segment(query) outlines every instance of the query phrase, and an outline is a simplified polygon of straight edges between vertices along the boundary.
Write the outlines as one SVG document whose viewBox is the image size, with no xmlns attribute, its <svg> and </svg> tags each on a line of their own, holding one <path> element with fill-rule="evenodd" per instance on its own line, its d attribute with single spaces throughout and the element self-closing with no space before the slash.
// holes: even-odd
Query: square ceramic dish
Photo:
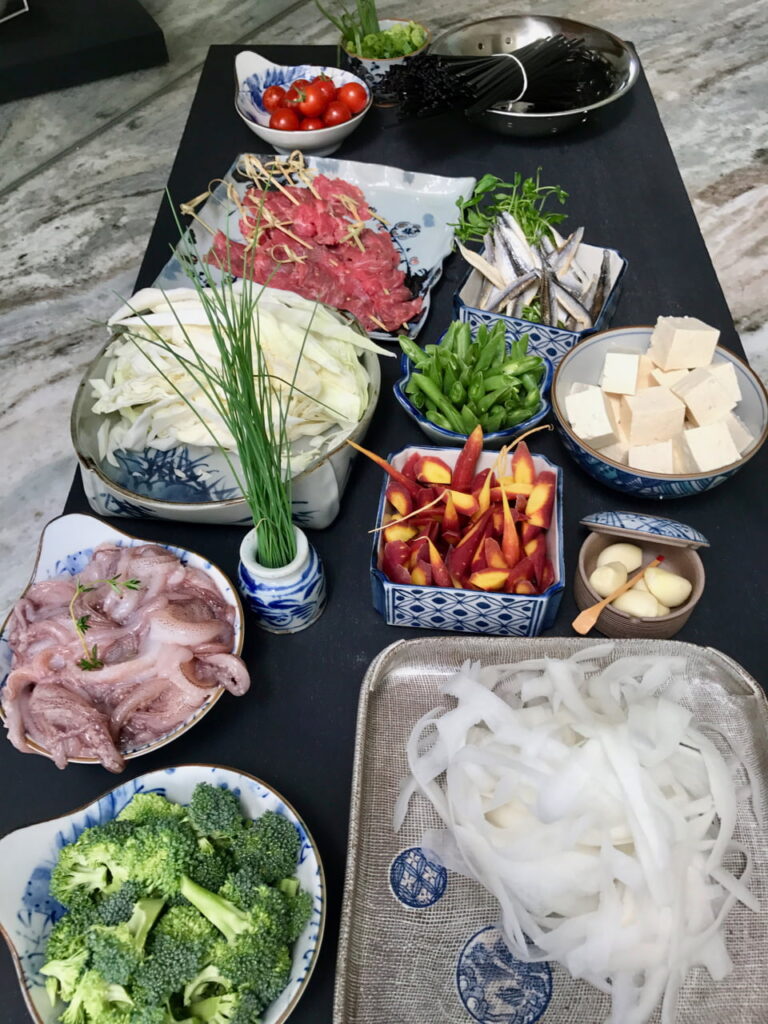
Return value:
<svg viewBox="0 0 768 1024">
<path fill-rule="evenodd" d="M 317 960 L 324 929 L 326 904 L 324 872 L 316 844 L 296 810 L 276 791 L 256 777 L 232 769 L 204 764 L 191 764 L 154 771 L 119 785 L 91 803 L 54 819 L 19 829 L 0 839 L 0 870 L 4 882 L 0 890 L 0 932 L 8 944 L 32 1020 L 39 1024 L 55 1024 L 64 1008 L 62 1002 L 52 1007 L 39 971 L 44 962 L 45 943 L 53 925 L 64 910 L 49 894 L 51 872 L 63 846 L 75 841 L 85 828 L 113 820 L 137 793 L 157 793 L 176 803 L 188 804 L 196 784 L 203 782 L 229 789 L 238 795 L 244 814 L 256 819 L 268 809 L 284 815 L 295 825 L 302 840 L 296 874 L 302 887 L 313 895 L 312 916 L 293 947 L 291 973 L 285 989 L 261 1016 L 262 1024 L 284 1024 L 305 989 Z"/>
<path fill-rule="evenodd" d="M 360 188 L 372 208 L 385 222 L 396 251 L 400 254 L 400 265 L 414 296 L 423 298 L 423 309 L 420 315 L 408 324 L 407 335 L 416 338 L 428 315 L 431 291 L 441 276 L 443 263 L 453 247 L 453 231 L 449 224 L 456 216 L 456 199 L 469 196 L 475 184 L 475 178 L 456 178 L 410 171 L 399 168 L 340 159 L 307 155 L 304 161 L 308 168 L 321 174 L 342 179 Z M 246 181 L 236 170 L 243 156 L 239 156 L 196 214 L 212 231 L 221 230 L 233 240 L 242 241 L 234 204 L 227 197 L 227 187 L 233 185 L 241 198 L 246 192 Z M 178 246 L 153 285 L 166 290 L 189 286 L 177 254 Z M 203 232 L 197 223 L 185 237 L 201 259 L 209 251 L 213 235 Z M 402 330 L 391 332 L 369 332 L 372 338 L 395 343 Z M 367 226 L 380 230 L 382 221 L 372 219 Z M 274 154 L 257 156 L 263 162 L 274 160 Z M 214 281 L 221 271 L 211 268 Z"/>
<path fill-rule="evenodd" d="M 420 846 L 424 830 L 442 825 L 432 805 L 415 795 L 400 833 L 392 828 L 393 809 L 407 771 L 405 743 L 418 718 L 445 701 L 439 686 L 468 659 L 496 665 L 543 657 L 566 658 L 595 643 L 581 638 L 508 639 L 504 638 L 440 637 L 398 642 L 382 651 L 369 667 L 362 685 L 358 714 L 346 873 L 336 974 L 333 1024 L 535 1024 L 599 1024 L 608 1018 L 608 998 L 584 981 L 575 981 L 557 964 L 524 964 L 510 955 L 498 928 L 498 903 L 483 887 L 427 859 Z M 675 641 L 615 640 L 610 660 L 632 655 L 685 657 L 689 705 L 697 719 L 725 732 L 749 767 L 756 807 L 765 807 L 768 772 L 768 701 L 757 683 L 737 664 L 716 650 Z M 727 920 L 727 944 L 734 962 L 733 974 L 717 984 L 702 969 L 691 973 L 682 991 L 676 1024 L 765 1024 L 768 912 L 755 913 L 739 904 Z M 754 871 L 750 888 L 763 900 L 768 890 L 768 824 L 742 803 L 737 818 L 736 837 L 754 856 Z M 742 769 L 736 783 L 748 782 Z"/>
<path fill-rule="evenodd" d="M 514 341 L 526 333 L 529 338 L 529 352 L 547 357 L 555 367 L 567 352 L 584 337 L 596 330 L 603 330 L 609 325 L 619 298 L 622 279 L 628 265 L 626 259 L 614 250 L 607 250 L 610 254 L 610 287 L 602 309 L 592 328 L 587 331 L 572 331 L 545 325 L 480 309 L 476 305 L 483 283 L 482 275 L 476 270 L 470 271 L 454 297 L 454 307 L 458 319 L 470 323 L 474 332 L 483 323 L 489 326 L 501 319 L 507 326 L 507 336 Z M 604 248 L 584 244 L 579 247 L 579 261 L 588 273 L 599 273 Z"/>
<path fill-rule="evenodd" d="M 394 583 L 387 578 L 381 567 L 384 540 L 381 531 L 374 534 L 370 572 L 374 607 L 389 625 L 465 633 L 507 636 L 535 636 L 552 625 L 558 610 L 565 583 L 562 519 L 562 474 L 560 469 L 543 456 L 533 454 L 535 471 L 549 470 L 555 473 L 557 485 L 551 526 L 547 532 L 547 554 L 555 570 L 555 582 L 542 595 L 521 595 Z M 402 468 L 412 452 L 436 455 L 453 468 L 460 452 L 459 448 L 449 449 L 427 446 L 407 447 L 387 458 L 396 469 Z M 381 492 L 376 525 L 381 526 L 388 506 L 386 491 L 388 480 L 386 476 Z M 496 452 L 483 452 L 478 459 L 477 471 L 493 466 L 497 458 Z"/>
</svg>

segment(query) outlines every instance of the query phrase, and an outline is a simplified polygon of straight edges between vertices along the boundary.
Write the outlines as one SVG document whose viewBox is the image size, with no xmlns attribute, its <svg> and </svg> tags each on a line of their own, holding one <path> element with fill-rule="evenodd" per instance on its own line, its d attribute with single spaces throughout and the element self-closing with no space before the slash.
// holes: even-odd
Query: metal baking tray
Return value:
<svg viewBox="0 0 768 1024">
<path fill-rule="evenodd" d="M 347 863 L 335 987 L 333 1024 L 535 1024 L 599 1024 L 608 1017 L 609 999 L 585 982 L 576 982 L 558 964 L 522 964 L 511 957 L 498 932 L 496 901 L 477 884 L 425 860 L 418 846 L 424 829 L 441 825 L 434 811 L 421 796 L 414 797 L 403 830 L 395 835 L 390 821 L 399 786 L 407 771 L 405 740 L 418 718 L 443 700 L 438 686 L 468 658 L 487 664 L 501 664 L 534 657 L 566 658 L 595 641 L 577 638 L 428 638 L 397 642 L 380 653 L 368 669 L 362 687 L 358 714 Z M 751 849 L 756 866 L 750 887 L 768 911 L 768 830 L 763 813 L 768 775 L 768 700 L 758 685 L 738 664 L 714 649 L 674 641 L 614 640 L 613 658 L 654 653 L 688 658 L 689 704 L 697 719 L 716 725 L 727 734 L 760 789 L 740 815 L 735 838 Z M 768 1017 L 768 912 L 755 913 L 738 904 L 727 920 L 727 944 L 735 965 L 731 976 L 716 984 L 702 968 L 691 973 L 682 992 L 676 1024 L 765 1024 Z"/>
</svg>

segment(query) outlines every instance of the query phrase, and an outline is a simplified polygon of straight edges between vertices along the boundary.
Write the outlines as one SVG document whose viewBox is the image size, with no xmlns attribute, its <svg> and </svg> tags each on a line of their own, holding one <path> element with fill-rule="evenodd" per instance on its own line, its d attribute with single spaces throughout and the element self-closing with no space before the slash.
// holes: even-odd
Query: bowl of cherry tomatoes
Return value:
<svg viewBox="0 0 768 1024">
<path fill-rule="evenodd" d="M 359 126 L 372 104 L 370 92 L 362 80 L 350 72 L 331 67 L 307 65 L 289 66 L 276 65 L 252 51 L 243 51 L 237 55 L 235 65 L 237 84 L 235 103 L 237 113 L 250 129 L 279 153 L 286 154 L 298 149 L 319 156 L 330 155 Z"/>
</svg>

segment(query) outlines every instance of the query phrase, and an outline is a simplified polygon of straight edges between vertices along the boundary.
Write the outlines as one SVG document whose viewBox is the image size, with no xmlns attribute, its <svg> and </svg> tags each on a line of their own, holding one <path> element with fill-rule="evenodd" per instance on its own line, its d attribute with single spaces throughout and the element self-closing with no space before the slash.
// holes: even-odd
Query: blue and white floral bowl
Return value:
<svg viewBox="0 0 768 1024">
<path fill-rule="evenodd" d="M 653 327 L 619 327 L 589 336 L 567 353 L 556 368 L 551 391 L 552 407 L 563 445 L 579 466 L 592 477 L 615 490 L 645 498 L 670 499 L 692 496 L 720 485 L 736 473 L 760 448 L 768 436 L 768 395 L 761 381 L 741 359 L 728 349 L 717 346 L 714 361 L 731 362 L 735 371 L 743 399 L 734 410 L 755 439 L 753 444 L 738 461 L 712 472 L 693 474 L 648 474 L 606 458 L 583 442 L 572 430 L 565 414 L 565 397 L 575 383 L 598 384 L 606 352 L 613 351 L 645 353 L 648 349 Z"/>
<path fill-rule="evenodd" d="M 0 839 L 0 930 L 10 950 L 25 1000 L 33 1020 L 40 1024 L 55 1024 L 64 1005 L 51 1006 L 39 970 L 44 962 L 45 943 L 54 923 L 63 914 L 63 908 L 49 896 L 50 875 L 62 847 L 76 840 L 84 829 L 114 819 L 137 793 L 156 792 L 181 805 L 189 802 L 196 784 L 206 782 L 230 789 L 239 797 L 244 813 L 256 818 L 269 809 L 286 816 L 299 830 L 301 844 L 297 876 L 302 887 L 313 895 L 312 917 L 294 946 L 291 976 L 285 989 L 262 1016 L 263 1024 L 280 1024 L 287 1020 L 305 989 L 317 960 L 325 923 L 326 904 L 324 872 L 316 844 L 299 815 L 281 795 L 264 782 L 248 774 L 228 768 L 196 763 L 158 770 L 121 784 L 86 806 L 57 818 L 16 830 Z"/>
<path fill-rule="evenodd" d="M 430 440 L 440 445 L 462 446 L 466 440 L 468 435 L 445 429 L 429 421 L 424 414 L 412 401 L 406 390 L 413 371 L 412 362 L 404 353 L 401 357 L 400 368 L 403 375 L 393 386 L 393 392 L 397 402 Z M 546 420 L 552 411 L 548 398 L 553 376 L 553 365 L 547 357 L 541 356 L 545 369 L 540 388 L 541 396 L 541 404 L 539 410 L 528 419 L 512 427 L 483 435 L 483 445 L 488 448 L 499 448 Z M 508 351 L 514 338 L 508 329 L 506 340 Z M 445 337 L 445 332 L 438 341 L 439 345 Z M 472 330 L 473 338 L 476 333 L 476 326 Z M 531 354 L 541 354 L 531 351 Z"/>
<path fill-rule="evenodd" d="M 25 590 L 33 583 L 58 577 L 75 576 L 86 566 L 96 545 L 107 542 L 121 546 L 133 546 L 152 543 L 121 531 L 101 520 L 89 515 L 75 513 L 60 516 L 47 524 L 42 533 L 32 574 Z M 236 591 L 226 575 L 216 566 L 203 556 L 185 549 L 168 545 L 161 545 L 178 557 L 183 564 L 200 569 L 211 577 L 225 601 L 234 608 L 234 635 L 232 653 L 239 656 L 243 646 L 243 609 Z M 123 750 L 122 754 L 126 760 L 138 757 L 161 748 L 186 732 L 206 715 L 225 691 L 218 687 L 211 691 L 205 702 L 175 729 L 151 742 Z M 10 614 L 3 624 L 0 634 L 0 722 L 3 718 L 1 705 L 4 687 L 11 669 L 12 657 L 9 641 Z M 74 763 L 99 764 L 98 758 L 74 757 L 69 760 Z M 50 756 L 45 749 L 28 739 L 29 747 L 38 754 Z"/>
<path fill-rule="evenodd" d="M 340 49 L 345 67 L 353 71 L 362 78 L 374 98 L 374 102 L 377 107 L 384 107 L 396 105 L 398 98 L 390 83 L 389 74 L 392 69 L 405 63 L 418 54 L 424 53 L 430 45 L 431 38 L 427 26 L 421 25 L 425 33 L 425 41 L 419 49 L 403 56 L 388 58 L 363 58 L 346 50 L 340 41 Z M 400 24 L 408 24 L 411 19 L 379 19 L 379 28 L 384 31 Z"/>
<path fill-rule="evenodd" d="M 308 65 L 286 66 L 277 65 L 252 51 L 243 51 L 236 56 L 235 65 L 237 84 L 235 107 L 237 113 L 251 131 L 273 147 L 279 154 L 291 154 L 295 149 L 318 156 L 326 156 L 336 151 L 344 140 L 360 125 L 372 105 L 371 94 L 364 81 L 355 74 L 333 67 Z M 365 87 L 370 97 L 365 108 L 345 123 L 312 131 L 283 131 L 269 127 L 270 115 L 262 106 L 261 95 L 266 88 L 277 85 L 286 88 L 294 81 L 300 78 L 311 80 L 322 73 L 332 79 L 337 88 L 353 82 Z"/>
</svg>

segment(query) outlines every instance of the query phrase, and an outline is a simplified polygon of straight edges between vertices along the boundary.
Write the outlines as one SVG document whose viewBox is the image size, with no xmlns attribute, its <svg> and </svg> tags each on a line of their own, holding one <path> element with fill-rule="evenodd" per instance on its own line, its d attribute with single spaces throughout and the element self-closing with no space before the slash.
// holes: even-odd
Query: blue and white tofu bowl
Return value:
<svg viewBox="0 0 768 1024">
<path fill-rule="evenodd" d="M 414 373 L 414 363 L 403 353 L 400 362 L 401 377 L 393 386 L 394 396 L 400 406 L 430 440 L 439 445 L 454 446 L 462 446 L 469 435 L 447 429 L 432 422 L 427 416 L 414 402 L 408 391 L 409 384 Z M 511 442 L 522 434 L 541 424 L 550 416 L 551 410 L 549 395 L 553 377 L 553 365 L 548 358 L 532 350 L 530 343 L 528 355 L 536 355 L 541 358 L 544 369 L 539 385 L 541 400 L 538 410 L 527 419 L 510 427 L 484 434 L 483 443 L 485 447 L 497 449 Z M 521 340 L 522 336 L 516 338 L 512 330 L 505 326 L 506 350 L 510 351 L 513 342 Z M 473 343 L 482 325 L 471 328 Z M 438 339 L 437 345 L 442 344 L 446 336 L 447 331 Z"/>
<path fill-rule="evenodd" d="M 623 277 L 628 265 L 627 260 L 617 251 L 581 243 L 579 247 L 579 259 L 586 272 L 592 275 L 600 274 L 604 251 L 607 255 L 607 284 L 604 301 L 592 325 L 587 329 L 579 330 L 533 322 L 521 317 L 490 311 L 481 307 L 480 300 L 485 280 L 477 269 L 471 270 L 454 296 L 453 303 L 457 318 L 470 324 L 474 333 L 482 323 L 490 327 L 499 320 L 504 322 L 509 337 L 514 340 L 527 334 L 529 339 L 529 351 L 547 357 L 555 367 L 576 344 L 589 334 L 607 328 L 611 321 L 619 299 Z"/>
<path fill-rule="evenodd" d="M 536 475 L 546 470 L 554 473 L 556 480 L 555 496 L 551 524 L 546 533 L 546 553 L 554 570 L 554 582 L 540 594 L 518 594 L 411 584 L 395 583 L 383 572 L 384 532 L 385 517 L 393 511 L 387 498 L 388 475 L 383 480 L 372 547 L 370 569 L 374 609 L 392 626 L 485 635 L 532 637 L 553 626 L 565 585 L 565 569 L 562 515 L 563 497 L 562 470 L 543 456 L 533 453 L 533 464 Z M 460 448 L 408 447 L 388 456 L 389 464 L 401 471 L 413 453 L 436 456 L 453 469 L 460 454 Z M 483 451 L 477 461 L 476 472 L 495 467 L 498 455 L 492 451 Z"/>
<path fill-rule="evenodd" d="M 760 379 L 736 354 L 721 346 L 715 348 L 711 366 L 731 366 L 729 373 L 738 386 L 739 399 L 733 410 L 741 426 L 736 452 L 739 457 L 714 469 L 703 472 L 652 472 L 633 468 L 586 443 L 574 430 L 566 413 L 566 399 L 576 384 L 599 386 L 607 352 L 643 355 L 647 353 L 654 328 L 645 326 L 610 329 L 586 338 L 566 354 L 555 370 L 551 392 L 552 406 L 559 435 L 567 452 L 581 468 L 596 480 L 617 491 L 644 498 L 669 499 L 692 496 L 719 486 L 735 474 L 756 454 L 768 436 L 768 395 Z"/>
<path fill-rule="evenodd" d="M 251 131 L 274 148 L 277 153 L 285 155 L 297 150 L 317 156 L 326 156 L 335 152 L 346 138 L 359 127 L 372 105 L 371 92 L 362 79 L 351 72 L 332 67 L 308 65 L 284 66 L 275 64 L 252 51 L 243 51 L 235 57 L 236 84 L 235 107 L 237 113 Z M 270 113 L 264 109 L 261 99 L 264 90 L 271 86 L 280 86 L 287 89 L 297 78 L 311 80 L 320 74 L 331 78 L 337 88 L 349 83 L 357 83 L 368 91 L 368 102 L 364 109 L 344 123 L 310 131 L 301 130 L 286 131 L 269 128 Z"/>
<path fill-rule="evenodd" d="M 302 888 L 312 894 L 312 916 L 293 946 L 291 971 L 286 987 L 262 1015 L 262 1024 L 284 1024 L 303 993 L 316 963 L 324 931 L 326 904 L 324 872 L 317 847 L 301 817 L 283 797 L 268 784 L 248 774 L 230 768 L 201 764 L 190 764 L 153 771 L 116 787 L 91 803 L 58 818 L 21 828 L 0 839 L 0 870 L 4 882 L 0 889 L 0 929 L 11 953 L 23 995 L 32 1019 L 38 1024 L 56 1024 L 65 1004 L 51 1005 L 40 970 L 45 961 L 45 946 L 53 925 L 65 911 L 50 895 L 50 876 L 63 847 L 75 841 L 86 828 L 112 821 L 138 793 L 156 793 L 177 804 L 188 804 L 197 785 L 202 782 L 231 790 L 239 799 L 244 817 L 257 818 L 269 810 L 283 815 L 295 825 L 301 841 L 296 876 Z"/>
</svg>

